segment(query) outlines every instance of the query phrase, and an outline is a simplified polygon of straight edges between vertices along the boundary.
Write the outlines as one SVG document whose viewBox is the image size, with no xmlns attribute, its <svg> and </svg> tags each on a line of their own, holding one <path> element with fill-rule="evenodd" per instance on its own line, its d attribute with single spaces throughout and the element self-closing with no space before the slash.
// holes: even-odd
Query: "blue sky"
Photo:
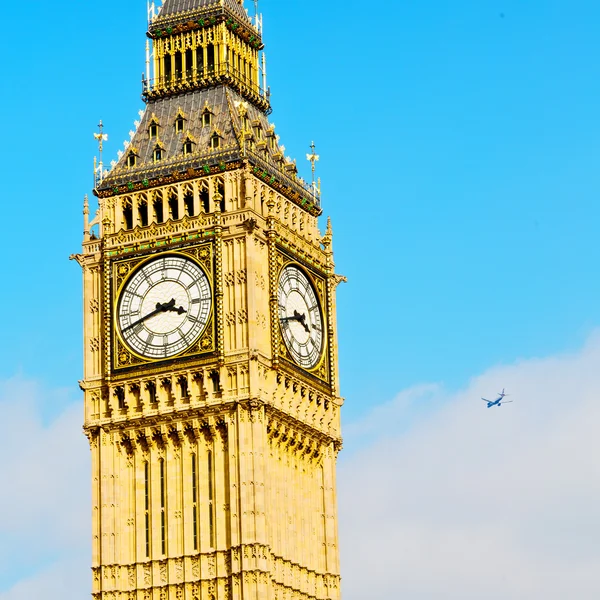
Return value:
<svg viewBox="0 0 600 600">
<path fill-rule="evenodd" d="M 410 433 L 416 420 L 435 416 L 486 373 L 512 374 L 511 365 L 582 351 L 600 322 L 600 294 L 598 228 L 600 217 L 599 23 L 600 5 L 590 0 L 468 0 L 384 3 L 375 9 L 353 0 L 262 1 L 273 120 L 289 155 L 297 158 L 302 176 L 310 178 L 310 164 L 303 159 L 313 138 L 317 146 L 325 216 L 332 215 L 337 271 L 350 279 L 337 289 L 342 394 L 346 399 L 344 422 L 352 429 L 407 390 L 427 384 L 445 392 L 398 415 L 399 428 Z M 3 6 L 5 48 L 1 103 L 5 120 L 0 155 L 3 177 L 2 225 L 4 281 L 0 310 L 4 316 L 0 357 L 0 381 L 36 381 L 36 414 L 48 425 L 81 401 L 76 382 L 81 376 L 81 272 L 67 257 L 81 248 L 83 194 L 91 192 L 93 156 L 98 152 L 92 135 L 100 118 L 110 139 L 105 146 L 105 162 L 115 158 L 142 106 L 140 78 L 144 67 L 145 1 L 76 2 L 67 6 L 38 1 Z M 2 594 L 16 582 L 15 576 L 0 570 L 0 600 L 14 600 Z M 515 389 L 515 382 L 489 376 L 490 385 Z M 347 462 L 358 439 L 350 436 Z"/>
</svg>

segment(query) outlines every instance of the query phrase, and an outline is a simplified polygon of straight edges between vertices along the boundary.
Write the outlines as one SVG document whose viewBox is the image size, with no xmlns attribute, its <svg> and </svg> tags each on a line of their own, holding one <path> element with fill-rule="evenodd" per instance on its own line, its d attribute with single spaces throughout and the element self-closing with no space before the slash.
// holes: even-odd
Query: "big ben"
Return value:
<svg viewBox="0 0 600 600">
<path fill-rule="evenodd" d="M 241 0 L 166 0 L 147 28 L 152 60 L 143 82 L 144 110 L 128 145 L 108 172 L 99 169 L 94 191 L 99 209 L 91 219 L 85 202 L 83 251 L 77 257 L 83 271 L 84 325 L 84 430 L 90 442 L 92 462 L 92 598 L 99 600 L 338 600 L 340 596 L 336 485 L 336 461 L 341 445 L 335 294 L 341 278 L 334 271 L 331 223 L 321 234 L 317 220 L 322 213 L 319 185 L 301 180 L 294 161 L 286 158 L 269 117 L 271 106 L 265 82 L 261 20 L 249 17 Z"/>
</svg>

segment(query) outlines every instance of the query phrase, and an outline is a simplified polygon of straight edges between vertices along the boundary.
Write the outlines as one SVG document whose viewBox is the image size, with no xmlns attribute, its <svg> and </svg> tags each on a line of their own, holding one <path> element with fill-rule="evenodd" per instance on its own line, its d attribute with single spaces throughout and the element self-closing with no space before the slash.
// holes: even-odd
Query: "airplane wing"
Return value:
<svg viewBox="0 0 600 600">
<path fill-rule="evenodd" d="M 488 402 L 489 404 L 490 401 L 484 398 L 481 398 L 481 400 L 485 401 L 483 402 Z"/>
</svg>

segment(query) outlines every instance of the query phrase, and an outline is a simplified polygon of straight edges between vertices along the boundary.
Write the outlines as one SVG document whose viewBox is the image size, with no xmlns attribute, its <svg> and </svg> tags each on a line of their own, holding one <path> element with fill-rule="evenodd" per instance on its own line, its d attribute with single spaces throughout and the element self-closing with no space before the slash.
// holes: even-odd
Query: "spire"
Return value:
<svg viewBox="0 0 600 600">
<path fill-rule="evenodd" d="M 313 169 L 312 185 L 298 176 L 295 162 L 285 155 L 285 150 L 268 119 L 271 109 L 269 91 L 266 87 L 266 70 L 260 28 L 261 19 L 248 16 L 242 0 L 165 0 L 159 12 L 153 11 L 154 2 L 150 1 L 148 37 L 153 50 L 146 52 L 146 72 L 143 78 L 143 97 L 147 105 L 125 143 L 125 150 L 118 151 L 118 161 L 111 161 L 111 168 L 106 174 L 95 165 L 97 177 L 94 193 L 102 198 L 163 185 L 171 181 L 202 177 L 238 168 L 245 162 L 252 164 L 252 172 L 315 217 L 320 214 L 320 184 L 314 178 L 315 163 L 318 159 L 313 145 L 309 156 Z M 148 60 L 150 60 L 152 77 L 148 77 Z M 95 137 L 100 143 L 102 130 Z"/>
</svg>

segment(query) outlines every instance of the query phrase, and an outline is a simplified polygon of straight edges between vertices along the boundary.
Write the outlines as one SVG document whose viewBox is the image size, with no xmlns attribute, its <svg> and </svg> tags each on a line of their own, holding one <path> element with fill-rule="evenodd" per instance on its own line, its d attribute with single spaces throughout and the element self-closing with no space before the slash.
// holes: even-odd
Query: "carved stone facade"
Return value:
<svg viewBox="0 0 600 600">
<path fill-rule="evenodd" d="M 335 290 L 341 278 L 334 272 L 331 225 L 324 236 L 318 231 L 316 197 L 304 203 L 293 171 L 281 162 L 281 182 L 255 166 L 251 154 L 243 152 L 224 168 L 189 168 L 163 176 L 158 167 L 152 185 L 126 183 L 127 165 L 122 160 L 115 172 L 119 182 L 98 187 L 98 212 L 91 224 L 85 212 L 83 252 L 75 257 L 83 270 L 84 320 L 84 368 L 85 430 L 92 456 L 93 599 L 272 600 L 338 600 L 340 596 L 335 479 L 336 459 L 341 443 L 335 308 Z M 149 358 L 130 349 L 118 318 L 120 293 L 145 262 L 161 256 L 182 256 L 194 261 L 207 275 L 213 301 L 206 327 L 192 344 L 168 359 Z M 325 330 L 318 364 L 306 370 L 296 364 L 283 341 L 277 303 L 278 276 L 289 263 L 299 267 L 314 287 Z M 238 108 L 252 134 L 240 136 L 256 148 L 272 137 L 273 127 L 261 132 L 263 121 L 249 120 L 242 106 Z M 166 0 L 163 19 L 176 19 L 166 27 L 192 31 L 194 22 L 179 17 L 178 0 Z M 218 13 L 240 15 L 237 0 L 218 2 L 195 0 L 199 10 Z M 165 56 L 171 33 L 158 33 L 156 21 L 150 34 Z M 178 112 L 183 120 L 202 120 L 205 112 Z M 218 35 L 222 25 L 232 35 L 230 22 L 217 20 L 211 26 Z M 157 313 L 177 308 L 155 299 Z M 306 328 L 306 317 L 290 316 Z M 243 29 L 239 43 L 251 43 Z"/>
</svg>

